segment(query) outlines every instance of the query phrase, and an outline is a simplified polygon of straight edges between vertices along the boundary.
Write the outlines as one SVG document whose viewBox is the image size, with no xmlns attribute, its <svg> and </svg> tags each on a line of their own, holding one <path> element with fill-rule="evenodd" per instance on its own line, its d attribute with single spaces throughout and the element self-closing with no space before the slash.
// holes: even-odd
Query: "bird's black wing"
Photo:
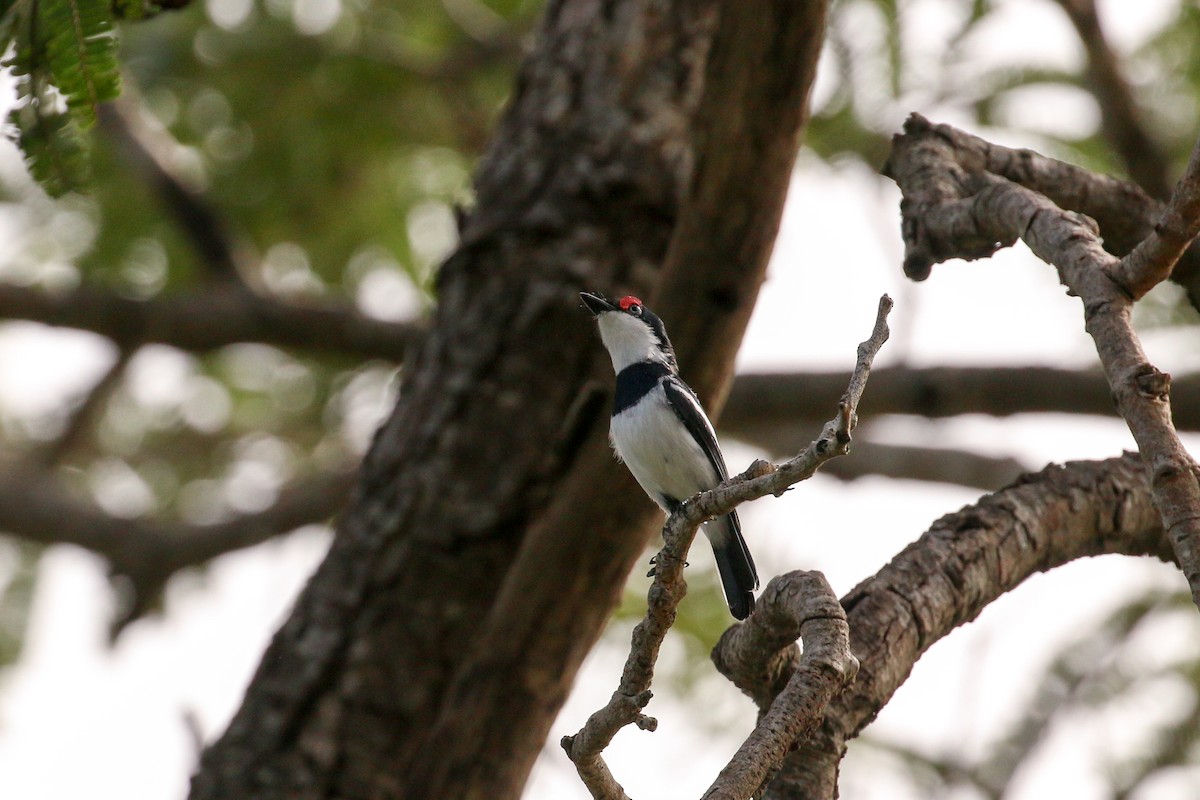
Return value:
<svg viewBox="0 0 1200 800">
<path fill-rule="evenodd" d="M 665 378 L 663 384 L 667 400 L 675 414 L 683 423 L 694 440 L 699 443 L 718 474 L 718 481 L 727 480 L 727 469 L 713 427 L 694 392 L 684 383 L 673 375 Z"/>
<path fill-rule="evenodd" d="M 736 510 L 706 524 L 706 533 L 712 545 L 725 596 L 732 615 L 738 619 L 745 619 L 754 608 L 753 592 L 759 584 L 756 568 L 742 533 Z M 727 479 L 727 469 L 712 426 L 694 393 L 681 381 L 673 375 L 665 378 L 663 384 L 667 400 L 674 412 L 683 423 L 694 440 L 700 444 L 721 481 Z"/>
</svg>

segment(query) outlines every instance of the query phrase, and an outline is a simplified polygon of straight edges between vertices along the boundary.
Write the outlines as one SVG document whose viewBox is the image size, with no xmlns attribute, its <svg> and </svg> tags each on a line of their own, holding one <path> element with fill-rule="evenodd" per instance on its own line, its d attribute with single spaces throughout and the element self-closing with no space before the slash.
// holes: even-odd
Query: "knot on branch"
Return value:
<svg viewBox="0 0 1200 800">
<path fill-rule="evenodd" d="M 829 703 L 857 676 L 859 663 L 849 650 L 849 631 L 844 610 L 821 572 L 796 571 L 772 579 L 755 610 L 745 622 L 728 630 L 712 653 L 718 669 L 754 699 L 764 713 L 755 728 L 704 798 L 742 798 L 756 795 L 787 754 L 819 727 Z M 800 656 L 794 642 L 795 636 L 802 636 L 805 650 Z"/>
<path fill-rule="evenodd" d="M 746 470 L 737 477 L 738 480 L 751 480 L 773 474 L 778 469 L 775 465 L 763 459 L 755 459 Z"/>
<path fill-rule="evenodd" d="M 1165 400 L 1169 394 L 1171 378 L 1170 373 L 1165 373 L 1148 363 L 1142 363 L 1138 368 L 1133 379 L 1139 393 L 1144 397 L 1159 400 Z"/>
<path fill-rule="evenodd" d="M 845 612 L 821 572 L 794 571 L 772 579 L 763 592 L 754 611 L 746 621 L 727 630 L 714 648 L 712 658 L 718 670 L 760 706 L 765 711 L 788 682 L 801 662 L 800 652 L 795 646 L 796 639 L 803 637 L 805 641 L 804 658 L 822 661 L 848 682 L 857 672 L 857 662 L 850 653 Z M 840 636 L 847 637 L 843 647 L 837 640 Z"/>
</svg>

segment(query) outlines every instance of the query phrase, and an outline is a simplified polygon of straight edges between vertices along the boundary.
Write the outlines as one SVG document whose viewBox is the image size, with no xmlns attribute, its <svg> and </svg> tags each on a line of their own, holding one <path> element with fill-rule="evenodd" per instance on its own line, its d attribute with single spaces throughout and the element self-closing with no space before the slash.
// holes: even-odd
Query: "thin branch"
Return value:
<svg viewBox="0 0 1200 800">
<path fill-rule="evenodd" d="M 1160 282 L 1170 277 L 1177 263 L 1200 231 L 1200 141 L 1193 150 L 1186 168 L 1157 224 L 1147 237 L 1112 270 L 1112 278 L 1136 300 Z"/>
<path fill-rule="evenodd" d="M 624 794 L 602 761 L 601 751 L 621 728 L 636 723 L 644 729 L 653 725 L 640 711 L 651 698 L 650 687 L 659 649 L 675 618 L 677 608 L 687 591 L 683 575 L 684 559 L 699 526 L 707 520 L 726 514 L 742 503 L 771 494 L 780 495 L 794 484 L 811 477 L 822 464 L 848 452 L 858 403 L 874 357 L 889 335 L 886 319 L 893 302 L 885 295 L 880 301 L 872 336 L 859 346 L 856 366 L 835 418 L 826 424 L 819 438 L 793 459 L 777 467 L 758 460 L 744 473 L 686 501 L 667 521 L 663 531 L 664 545 L 656 557 L 654 580 L 649 590 L 647 616 L 634 628 L 630 654 L 623 670 L 619 686 L 606 706 L 592 714 L 577 735 L 564 737 L 561 743 L 592 795 L 599 800 L 621 800 Z"/>
<path fill-rule="evenodd" d="M 1032 413 L 1090 414 L 1117 417 L 1107 380 L 1100 370 L 1076 370 L 1047 367 L 921 367 L 891 366 L 871 372 L 871 405 L 873 418 L 893 414 L 940 418 L 969 414 L 1001 416 Z M 719 433 L 765 450 L 770 456 L 796 452 L 808 439 L 806 432 L 843 385 L 846 373 L 836 372 L 738 374 L 718 424 Z M 884 444 L 872 438 L 874 429 L 859 430 L 853 457 L 832 462 L 824 469 L 825 474 L 848 480 L 870 475 L 947 483 L 993 491 L 1035 467 L 1009 457 L 993 457 L 951 448 Z M 1181 430 L 1200 430 L 1200 373 L 1172 376 L 1171 394 L 1174 425 Z"/>
<path fill-rule="evenodd" d="M 732 626 L 722 636 L 711 655 L 718 670 L 758 703 L 763 716 L 703 798 L 707 800 L 738 800 L 758 793 L 761 786 L 772 776 L 795 743 L 806 738 L 820 724 L 827 706 L 856 676 L 859 664 L 851 653 L 845 613 L 822 573 L 797 571 L 771 579 L 754 611 L 744 623 Z M 797 652 L 796 639 L 803 639 L 803 655 Z M 781 691 L 776 689 L 782 677 L 786 682 Z"/>
<path fill-rule="evenodd" d="M 1195 602 L 1200 606 L 1200 486 L 1197 466 L 1180 441 L 1172 423 L 1169 396 L 1170 378 L 1150 364 L 1131 325 L 1131 287 L 1119 282 L 1128 272 L 1119 260 L 1102 249 L 1093 220 L 1060 208 L 1037 192 L 959 160 L 946 126 L 935 126 L 916 114 L 906 122 L 904 135 L 895 136 L 888 169 L 904 194 L 901 206 L 906 247 L 905 271 L 914 278 L 927 277 L 933 264 L 953 257 L 979 258 L 1022 239 L 1038 257 L 1055 267 L 1063 284 L 1083 300 L 1086 330 L 1092 337 L 1117 405 L 1152 473 L 1155 496 Z M 1180 210 L 1191 208 L 1190 185 L 1178 193 Z"/>
<path fill-rule="evenodd" d="M 788 759 L 765 795 L 770 800 L 786 800 L 793 797 L 830 798 L 836 796 L 838 770 L 847 742 L 868 724 L 907 678 L 920 656 L 957 626 L 976 618 L 985 607 L 1032 575 L 1084 557 L 1113 553 L 1172 559 L 1171 547 L 1154 503 L 1145 465 L 1135 453 L 1104 461 L 1053 465 L 936 522 L 918 541 L 905 548 L 888 565 L 841 599 L 850 627 L 851 650 L 861 663 L 855 683 L 830 704 L 820 729 Z"/>
<path fill-rule="evenodd" d="M 407 349 L 422 337 L 423 326 L 420 322 L 398 323 L 369 318 L 348 305 L 331 303 L 303 305 L 252 295 L 234 287 L 216 285 L 206 290 L 139 300 L 91 287 L 82 287 L 61 294 L 8 284 L 0 284 L 0 318 L 29 320 L 49 325 L 90 331 L 110 338 L 120 348 L 133 348 L 141 344 L 162 343 L 198 353 L 240 342 L 259 342 L 326 353 L 401 362 Z"/>
</svg>

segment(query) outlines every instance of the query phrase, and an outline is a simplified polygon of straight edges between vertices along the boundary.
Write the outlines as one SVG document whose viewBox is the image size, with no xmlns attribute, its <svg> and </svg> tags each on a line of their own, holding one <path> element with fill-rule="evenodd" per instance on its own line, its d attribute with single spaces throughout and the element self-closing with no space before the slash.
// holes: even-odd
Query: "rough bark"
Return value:
<svg viewBox="0 0 1200 800">
<path fill-rule="evenodd" d="M 939 126 L 939 132 L 952 144 L 956 156 L 970 172 L 984 172 L 1005 179 L 1042 195 L 1059 208 L 1069 209 L 1089 217 L 1098 226 L 1104 249 L 1115 256 L 1124 257 L 1153 233 L 1163 217 L 1166 204 L 1152 198 L 1137 184 L 1100 174 L 1024 149 L 1017 150 L 997 145 L 948 126 Z M 1200 310 L 1200 245 L 1194 241 L 1184 251 L 1169 279 L 1185 288 L 1193 306 Z M 975 251 L 970 253 L 960 250 L 954 256 L 968 258 L 984 257 L 995 251 L 996 241 L 985 241 L 986 237 L 974 243 Z M 920 280 L 925 266 L 913 261 L 906 269 L 913 268 L 909 276 Z"/>
<path fill-rule="evenodd" d="M 760 720 L 702 800 L 737 800 L 757 794 L 796 743 L 803 742 L 821 722 L 829 703 L 853 681 L 859 666 L 849 647 L 847 620 L 834 592 L 821 573 L 797 571 L 774 577 L 764 590 L 756 610 L 746 622 L 729 628 L 713 650 L 713 661 L 722 673 L 760 703 Z M 767 698 L 760 690 L 765 685 L 774 689 Z M 802 655 L 795 645 L 798 639 L 803 641 Z"/>
<path fill-rule="evenodd" d="M 730 20 L 748 16 L 734 6 L 699 0 L 670 3 L 569 1 L 550 4 L 510 107 L 476 179 L 478 204 L 464 225 L 461 245 L 440 272 L 438 309 L 429 334 L 408 367 L 397 408 L 378 435 L 331 550 L 272 643 L 228 732 L 204 754 L 192 791 L 193 798 L 516 797 L 550 723 L 644 541 L 653 510 L 612 461 L 602 434 L 603 391 L 589 381 L 605 360 L 576 296 L 582 288 L 649 293 L 682 213 L 687 214 L 707 148 L 730 144 L 718 136 L 701 142 L 696 126 L 708 75 L 713 75 L 718 9 Z M 777 3 L 772 12 L 780 31 L 754 28 L 771 48 L 747 56 L 752 65 L 771 55 L 795 60 L 776 64 L 793 106 L 762 113 L 762 93 L 726 98 L 723 113 L 767 128 L 761 138 L 793 153 L 818 44 L 793 53 L 781 46 L 819 42 L 822 4 Z M 765 158 L 748 184 L 763 188 L 738 223 L 769 232 L 737 263 L 693 271 L 700 288 L 722 282 L 741 287 L 733 308 L 685 331 L 674 325 L 683 307 L 662 308 L 684 359 L 708 335 L 739 337 L 763 273 L 787 178 L 767 174 L 789 159 Z M 731 359 L 718 350 L 700 391 L 710 394 L 730 375 Z M 706 231 L 715 253 L 734 228 Z M 686 308 L 703 320 L 721 294 L 711 292 L 707 304 Z M 743 47 L 758 43 L 722 25 Z M 808 65 L 784 76 L 789 63 Z M 814 28 L 797 39 L 794 26 Z"/>
<path fill-rule="evenodd" d="M 835 798 L 838 769 L 848 741 L 870 723 L 912 671 L 914 664 L 929 647 L 956 627 L 974 619 L 990 602 L 1031 576 L 1079 558 L 1110 553 L 1173 559 L 1172 548 L 1153 501 L 1147 471 L 1136 454 L 1103 461 L 1053 465 L 1011 487 L 938 520 L 924 535 L 842 599 L 850 628 L 851 650 L 861 663 L 855 682 L 829 706 L 823 725 L 806 744 L 788 758 L 765 796 L 771 800 Z"/>
<path fill-rule="evenodd" d="M 781 215 L 824 28 L 825 4 L 778 1 L 750 6 L 720 3 L 720 15 L 706 64 L 694 135 L 695 166 L 666 257 L 654 304 L 667 323 L 686 377 L 712 410 L 730 381 L 733 360 L 762 282 Z M 635 537 L 623 533 L 616 547 L 603 522 L 616 506 L 647 507 L 644 495 L 630 487 L 626 470 L 614 462 L 605 445 L 592 449 L 567 480 L 553 506 L 533 526 L 493 608 L 484 633 L 459 673 L 409 786 L 420 796 L 497 798 L 517 794 L 588 649 L 600 633 L 628 573 L 652 529 L 643 527 Z M 581 531 L 583 539 L 563 536 L 563 531 Z M 547 564 L 570 565 L 560 570 L 547 570 Z"/>
</svg>

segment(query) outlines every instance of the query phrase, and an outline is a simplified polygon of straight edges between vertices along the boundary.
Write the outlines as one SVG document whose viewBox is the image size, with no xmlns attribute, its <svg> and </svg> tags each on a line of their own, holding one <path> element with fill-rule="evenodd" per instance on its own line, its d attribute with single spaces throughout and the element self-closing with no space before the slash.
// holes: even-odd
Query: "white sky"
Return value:
<svg viewBox="0 0 1200 800">
<path fill-rule="evenodd" d="M 26 650 L 20 664 L 0 678 L 0 798 L 19 800 L 182 799 L 196 753 L 184 718 L 192 717 L 205 737 L 216 736 L 234 709 L 267 641 L 324 550 L 324 534 L 312 531 L 218 559 L 204 575 L 186 575 L 168 588 L 167 615 L 134 624 L 112 651 L 103 645 L 110 600 L 101 560 L 74 548 L 53 548 L 44 558 Z M 902 277 L 896 193 L 859 167 L 835 169 L 803 157 L 788 202 L 774 260 L 739 361 L 741 369 L 792 368 L 851 369 L 856 346 L 870 331 L 878 295 L 888 291 L 896 301 L 892 338 L 877 361 L 885 364 L 1045 364 L 1074 367 L 1095 363 L 1091 342 L 1082 332 L 1078 300 L 1066 297 L 1050 269 L 1017 248 L 989 261 L 938 266 L 928 282 L 913 285 Z M 1050 653 L 1132 594 L 1149 585 L 1184 585 L 1174 570 L 1148 562 L 1104 557 L 1033 579 L 931 650 L 870 732 L 937 753 L 962 745 L 982 752 L 1024 698 Z M 871 479 L 845 484 L 819 476 L 782 498 L 761 500 L 745 511 L 744 524 L 764 578 L 793 568 L 821 569 L 840 594 L 871 574 L 940 516 L 974 500 L 977 493 L 962 488 Z M 687 707 L 697 699 L 659 694 L 648 711 L 660 721 L 659 732 L 624 731 L 608 754 L 609 764 L 634 797 L 698 797 L 753 723 L 753 709 L 720 677 L 698 684 L 704 718 Z M 1111 456 L 1133 445 L 1122 424 L 1110 421 L 1020 417 L 1001 420 L 971 418 L 947 424 L 885 423 L 890 438 L 1018 455 L 1032 463 Z M 43 408 L 93 380 L 112 353 L 94 338 L 13 324 L 0 331 L 0 404 L 25 410 Z M 569 800 L 587 796 L 556 744 L 612 693 L 627 643 L 627 630 L 612 631 L 590 659 L 551 737 L 525 796 Z M 1021 774 L 1012 798 L 1067 796 L 1080 800 L 1105 797 L 1089 765 L 1095 748 L 1124 730 L 1068 725 L 1056 732 L 1052 754 Z M 1012 29 L 1035 15 L 1045 42 L 1022 35 L 1022 47 L 1059 47 L 1069 33 L 1049 3 L 1018 0 L 979 47 L 1008 47 Z M 1173 2 L 1104 4 L 1113 38 L 1126 48 L 1154 29 Z M 1147 336 L 1147 346 L 1160 369 L 1178 372 L 1200 368 L 1195 330 Z M 879 765 L 862 757 L 852 743 L 841 794 L 850 800 L 904 799 L 893 787 L 866 779 Z M 959 3 L 930 0 L 915 7 L 930 24 L 912 27 L 936 46 L 937 21 Z M 1155 787 L 1154 800 L 1200 796 L 1195 783 Z M 732 445 L 726 452 L 733 469 L 756 454 Z M 697 552 L 691 569 L 710 569 L 708 552 Z M 1038 103 L 1033 113 L 1055 122 L 1051 105 Z M 1175 646 L 1200 641 L 1200 623 Z M 663 659 L 677 658 L 677 645 L 668 639 Z M 870 387 L 861 412 L 870 416 Z"/>
</svg>

